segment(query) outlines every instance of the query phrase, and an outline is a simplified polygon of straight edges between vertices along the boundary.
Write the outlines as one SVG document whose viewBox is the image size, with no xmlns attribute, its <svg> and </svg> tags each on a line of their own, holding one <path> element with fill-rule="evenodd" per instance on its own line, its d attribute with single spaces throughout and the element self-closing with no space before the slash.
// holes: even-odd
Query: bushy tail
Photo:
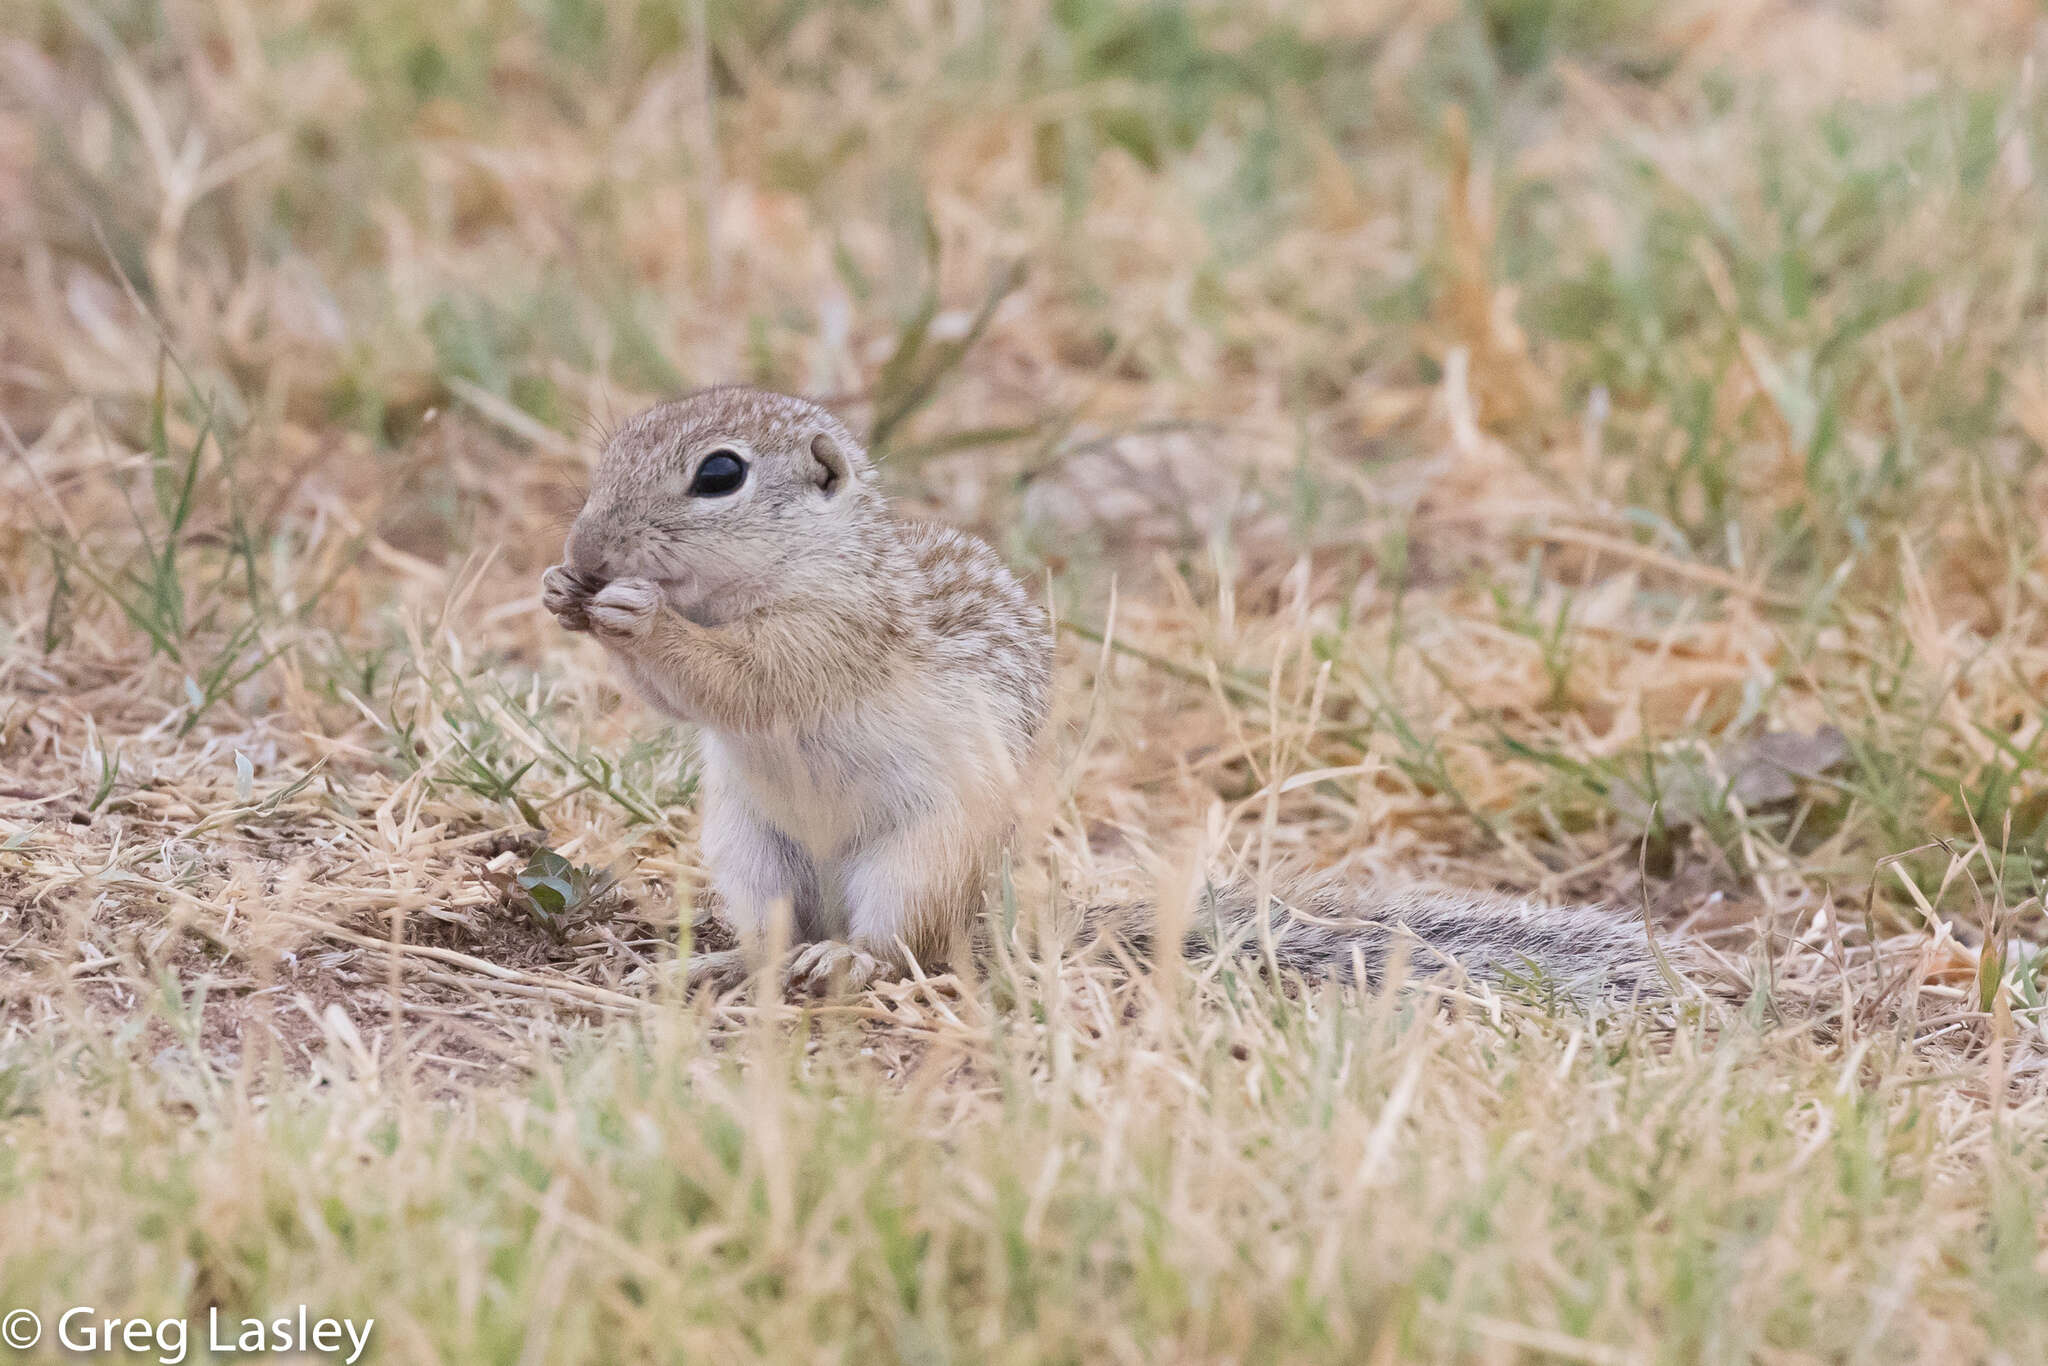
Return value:
<svg viewBox="0 0 2048 1366">
<path fill-rule="evenodd" d="M 1600 995 L 1618 999 L 1666 997 L 1672 988 L 1658 959 L 1640 919 L 1617 912 L 1585 907 L 1555 907 L 1530 899 L 1414 883 L 1362 886 L 1324 875 L 1275 886 L 1268 918 L 1275 966 L 1282 972 L 1380 986 L 1390 965 L 1403 958 L 1408 976 L 1445 979 L 1463 973 L 1477 979 L 1523 983 L 1580 998 Z M 1240 880 L 1210 885 L 1199 899 L 1184 944 L 1190 958 L 1207 958 L 1223 951 L 1256 958 L 1264 953 L 1256 922 L 1260 897 L 1256 885 Z M 1094 908 L 1088 922 L 1142 956 L 1151 953 L 1153 912 L 1148 906 Z"/>
</svg>

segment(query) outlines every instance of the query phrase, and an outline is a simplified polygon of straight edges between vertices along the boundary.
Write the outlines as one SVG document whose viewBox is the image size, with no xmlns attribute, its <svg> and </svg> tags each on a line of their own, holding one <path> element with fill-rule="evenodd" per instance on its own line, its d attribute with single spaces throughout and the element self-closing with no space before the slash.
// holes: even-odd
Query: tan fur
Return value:
<svg viewBox="0 0 2048 1366">
<path fill-rule="evenodd" d="M 986 545 L 952 530 L 892 519 L 865 453 L 831 414 L 801 399 L 727 386 L 654 408 L 622 427 L 604 452 L 590 497 L 569 536 L 565 559 L 543 578 L 543 603 L 567 629 L 592 632 L 652 706 L 698 727 L 704 770 L 704 846 L 715 884 L 740 932 L 758 945 L 778 908 L 787 908 L 799 949 L 786 969 L 793 987 L 851 986 L 963 953 L 992 863 L 1014 827 L 1047 730 L 1053 645 L 1045 613 Z M 1657 986 L 1641 937 L 1610 915 L 1408 888 L 1382 895 L 1326 882 L 1297 883 L 1270 913 L 1281 968 L 1376 979 L 1393 956 L 1497 977 L 1529 970 L 1631 993 Z M 1257 951 L 1257 898 L 1239 887 L 1213 894 L 1189 948 Z M 724 497 L 691 496 L 691 481 L 703 460 L 726 449 L 749 462 L 745 486 Z M 1144 946 L 1143 909 L 1093 916 L 1127 944 Z M 738 956 L 698 964 L 699 976 L 718 977 L 738 969 Z M 1419 953 L 1398 948 L 1403 927 L 1427 943 Z"/>
</svg>

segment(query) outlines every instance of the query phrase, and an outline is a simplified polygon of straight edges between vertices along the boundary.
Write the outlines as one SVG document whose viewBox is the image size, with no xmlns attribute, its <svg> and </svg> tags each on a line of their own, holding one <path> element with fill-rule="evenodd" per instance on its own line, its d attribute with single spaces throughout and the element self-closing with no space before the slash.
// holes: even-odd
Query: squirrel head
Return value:
<svg viewBox="0 0 2048 1366">
<path fill-rule="evenodd" d="M 690 616 L 708 604 L 771 596 L 802 557 L 834 545 L 858 521 L 881 506 L 875 469 L 845 426 L 829 412 L 806 400 L 739 386 L 722 386 L 654 407 L 626 422 L 610 440 L 597 465 L 590 494 L 569 534 L 565 559 L 569 569 L 594 582 L 643 577 L 663 585 L 674 608 Z"/>
</svg>

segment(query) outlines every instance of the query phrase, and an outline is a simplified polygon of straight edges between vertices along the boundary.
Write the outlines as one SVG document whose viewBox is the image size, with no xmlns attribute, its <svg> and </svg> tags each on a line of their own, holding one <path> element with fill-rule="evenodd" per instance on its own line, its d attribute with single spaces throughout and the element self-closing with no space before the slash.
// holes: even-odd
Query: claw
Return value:
<svg viewBox="0 0 2048 1366">
<path fill-rule="evenodd" d="M 542 606 L 553 615 L 564 628 L 573 631 L 588 631 L 591 625 L 587 612 L 589 600 L 599 585 L 561 564 L 552 566 L 542 575 Z"/>
<path fill-rule="evenodd" d="M 605 636 L 620 638 L 643 637 L 651 631 L 658 611 L 664 600 L 664 594 L 658 585 L 646 579 L 624 579 L 610 582 L 590 597 L 585 609 L 594 630 Z"/>
<path fill-rule="evenodd" d="M 787 994 L 820 997 L 858 994 L 876 982 L 892 975 L 889 965 L 864 950 L 843 941 L 828 940 L 807 945 L 792 958 L 785 970 L 784 983 Z"/>
<path fill-rule="evenodd" d="M 749 966 L 745 954 L 739 950 L 726 950 L 705 954 L 693 955 L 688 961 L 686 972 L 686 987 L 692 993 L 707 991 L 715 995 L 723 995 L 743 985 L 749 977 Z"/>
</svg>

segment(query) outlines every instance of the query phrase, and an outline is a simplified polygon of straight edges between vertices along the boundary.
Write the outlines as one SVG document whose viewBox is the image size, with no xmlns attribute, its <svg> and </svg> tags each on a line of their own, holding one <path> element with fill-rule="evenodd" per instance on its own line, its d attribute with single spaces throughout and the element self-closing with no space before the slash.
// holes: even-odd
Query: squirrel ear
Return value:
<svg viewBox="0 0 2048 1366">
<path fill-rule="evenodd" d="M 816 462 L 811 472 L 814 481 L 828 495 L 834 494 L 844 487 L 851 477 L 851 466 L 847 455 L 831 435 L 820 431 L 811 439 L 810 450 Z"/>
</svg>

